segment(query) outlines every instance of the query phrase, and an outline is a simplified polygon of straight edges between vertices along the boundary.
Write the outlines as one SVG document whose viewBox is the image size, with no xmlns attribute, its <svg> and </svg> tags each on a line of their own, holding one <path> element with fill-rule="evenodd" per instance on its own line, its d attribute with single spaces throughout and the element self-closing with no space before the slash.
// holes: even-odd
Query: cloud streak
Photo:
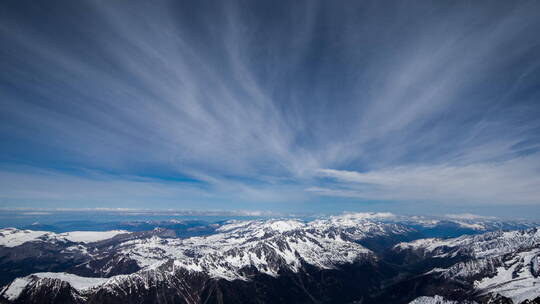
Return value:
<svg viewBox="0 0 540 304">
<path fill-rule="evenodd" d="M 6 3 L 0 15 L 0 41 L 4 47 L 0 54 L 0 135 L 4 149 L 0 154 L 3 201 L 15 206 L 19 199 L 38 200 L 40 195 L 63 205 L 73 198 L 93 204 L 97 198 L 112 203 L 147 200 L 168 205 L 214 200 L 235 209 L 235 202 L 308 202 L 325 196 L 398 201 L 430 200 L 437 202 L 469 201 L 478 204 L 538 203 L 540 133 L 538 80 L 540 73 L 537 2 L 454 3 L 380 3 L 367 1 L 344 4 L 313 1 L 254 3 L 239 1 L 197 3 L 190 1 L 71 2 L 58 0 L 46 4 Z M 79 198 L 64 189 L 82 187 Z M 97 179 L 78 172 L 82 170 L 99 174 Z M 52 176 L 43 178 L 40 169 Z"/>
<path fill-rule="evenodd" d="M 536 176 L 540 169 L 540 163 L 538 159 L 521 158 L 499 163 L 474 164 L 459 166 L 452 165 L 408 166 L 381 169 L 364 173 L 326 169 L 319 170 L 319 175 L 336 181 L 340 189 L 334 194 L 339 194 L 367 199 L 424 201 L 453 203 L 460 202 L 491 205 L 496 204 L 538 204 L 540 177 Z M 327 189 L 311 188 L 310 191 L 326 195 L 333 195 Z"/>
</svg>

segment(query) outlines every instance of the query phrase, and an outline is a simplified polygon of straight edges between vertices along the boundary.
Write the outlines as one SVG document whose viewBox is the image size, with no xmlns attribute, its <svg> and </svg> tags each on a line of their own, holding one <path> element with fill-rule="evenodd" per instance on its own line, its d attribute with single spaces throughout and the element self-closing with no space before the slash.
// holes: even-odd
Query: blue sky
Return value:
<svg viewBox="0 0 540 304">
<path fill-rule="evenodd" d="M 540 69 L 540 3 L 533 1 L 114 1 L 21 1 L 2 1 L 0 15 L 0 206 L 6 208 L 122 208 L 255 210 L 340 212 L 346 210 L 422 213 L 472 212 L 491 215 L 540 216 Z"/>
</svg>

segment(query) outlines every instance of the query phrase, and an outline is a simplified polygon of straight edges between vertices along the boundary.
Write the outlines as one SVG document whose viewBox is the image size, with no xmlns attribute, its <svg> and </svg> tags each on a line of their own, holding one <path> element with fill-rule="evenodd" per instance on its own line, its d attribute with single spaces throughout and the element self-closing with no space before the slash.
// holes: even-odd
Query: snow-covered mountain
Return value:
<svg viewBox="0 0 540 304">
<path fill-rule="evenodd" d="M 240 279 L 245 280 L 249 279 L 249 273 L 254 270 L 273 276 L 277 276 L 280 270 L 287 269 L 297 273 L 303 262 L 324 269 L 332 268 L 336 264 L 352 263 L 357 260 L 374 257 L 371 251 L 352 241 L 344 231 L 332 229 L 326 227 L 318 229 L 298 221 L 289 220 L 285 221 L 257 221 L 226 224 L 219 229 L 219 233 L 203 237 L 196 237 L 185 239 L 167 239 L 156 237 L 135 240 L 123 243 L 118 246 L 118 251 L 135 260 L 141 268 L 152 267 L 173 259 L 176 266 L 187 270 L 208 273 L 211 277 L 231 280 Z"/>
<path fill-rule="evenodd" d="M 395 250 L 406 250 L 418 252 L 425 256 L 438 257 L 444 257 L 460 255 L 469 255 L 476 258 L 484 258 L 503 255 L 508 253 L 512 253 L 524 249 L 534 247 L 540 245 L 540 231 L 536 228 L 526 230 L 508 231 L 498 231 L 490 232 L 478 235 L 464 236 L 458 238 L 444 239 L 438 239 L 434 238 L 428 239 L 422 239 L 407 243 L 401 243 L 396 246 Z"/>
<path fill-rule="evenodd" d="M 415 261 L 435 260 L 450 261 L 445 267 L 435 267 L 426 273 L 425 276 L 462 285 L 467 292 L 481 298 L 486 298 L 493 302 L 495 298 L 510 300 L 512 301 L 507 303 L 522 303 L 528 301 L 540 300 L 540 270 L 539 266 L 540 252 L 540 229 L 532 228 L 527 230 L 513 231 L 501 231 L 489 232 L 485 234 L 448 239 L 422 239 L 407 243 L 399 243 L 392 250 L 399 255 L 413 256 Z"/>
<path fill-rule="evenodd" d="M 94 242 L 89 242 L 91 231 L 81 236 L 82 232 L 59 234 L 35 231 L 22 231 L 14 229 L 0 230 L 1 235 L 5 236 L 7 247 L 14 247 L 29 243 L 49 242 L 51 244 L 69 244 L 61 253 L 75 253 L 92 257 L 91 261 L 105 257 L 113 256 L 135 261 L 141 269 L 157 266 L 172 259 L 176 266 L 187 270 L 207 273 L 212 277 L 231 280 L 240 279 L 249 279 L 245 269 L 275 276 L 284 268 L 297 272 L 303 262 L 326 270 L 337 264 L 352 263 L 359 259 L 376 258 L 371 251 L 357 242 L 372 237 L 379 237 L 399 235 L 404 236 L 413 231 L 407 227 L 392 223 L 385 223 L 369 221 L 364 218 L 346 216 L 341 218 L 335 217 L 324 220 L 318 220 L 307 223 L 299 220 L 237 221 L 231 221 L 217 229 L 217 233 L 206 236 L 181 239 L 161 234 L 151 234 L 143 235 L 121 231 L 99 232 L 94 234 Z"/>
<path fill-rule="evenodd" d="M 61 242 L 66 243 L 70 242 L 77 243 L 90 243 L 112 238 L 117 235 L 127 233 L 127 231 L 120 230 L 106 231 L 75 231 L 57 234 L 52 232 L 42 231 L 22 230 L 11 228 L 0 229 L 0 246 L 9 247 L 13 247 L 21 245 L 27 242 Z"/>
<path fill-rule="evenodd" d="M 536 229 L 509 231 L 495 231 L 449 239 L 421 238 L 417 219 L 400 219 L 392 214 L 347 214 L 309 221 L 289 219 L 230 221 L 221 224 L 209 235 L 184 238 L 177 237 L 172 230 L 158 228 L 149 231 L 135 232 L 117 231 L 56 233 L 9 228 L 0 230 L 0 264 L 4 286 L 0 291 L 0 303 L 40 303 L 44 294 L 51 300 L 47 303 L 211 303 L 310 302 L 415 303 L 487 303 L 496 299 L 516 304 L 525 301 L 534 301 L 540 294 L 539 268 L 540 232 Z"/>
<path fill-rule="evenodd" d="M 445 298 L 438 295 L 437 295 L 430 297 L 424 296 L 416 298 L 416 299 L 409 303 L 410 304 L 474 304 L 477 302 L 471 301 L 454 301 L 445 299 Z"/>
</svg>

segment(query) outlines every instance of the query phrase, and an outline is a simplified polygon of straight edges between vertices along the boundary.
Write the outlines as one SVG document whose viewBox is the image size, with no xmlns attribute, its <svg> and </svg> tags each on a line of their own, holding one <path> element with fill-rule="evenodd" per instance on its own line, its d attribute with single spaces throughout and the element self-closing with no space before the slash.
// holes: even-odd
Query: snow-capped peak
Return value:
<svg viewBox="0 0 540 304">
<path fill-rule="evenodd" d="M 441 296 L 437 295 L 433 296 L 429 296 L 431 297 L 425 296 L 419 297 L 414 300 L 408 304 L 473 304 L 476 302 L 464 301 L 459 301 L 461 302 L 456 301 L 448 300 Z"/>
<path fill-rule="evenodd" d="M 0 246 L 9 247 L 15 247 L 28 242 L 62 242 L 85 243 L 89 243 L 109 239 L 117 235 L 127 233 L 129 232 L 123 230 L 101 231 L 75 231 L 56 234 L 52 232 L 44 231 L 22 230 L 14 228 L 6 228 L 4 229 L 0 229 Z"/>
<path fill-rule="evenodd" d="M 271 220 L 267 221 L 238 221 L 230 222 L 218 229 L 218 233 L 207 236 L 184 239 L 165 239 L 156 237 L 148 239 L 130 241 L 121 245 L 121 251 L 138 262 L 141 267 L 151 267 L 168 259 L 174 260 L 176 265 L 192 271 L 202 271 L 214 277 L 229 279 L 247 279 L 244 270 L 251 267 L 256 269 L 260 272 L 276 277 L 281 270 L 297 271 L 305 263 L 321 268 L 331 268 L 339 264 L 350 263 L 360 258 L 371 254 L 371 251 L 356 243 L 343 240 L 339 234 L 331 234 L 312 228 L 311 225 L 297 220 Z"/>
<path fill-rule="evenodd" d="M 229 232 L 233 231 L 240 232 L 256 231 L 279 232 L 283 232 L 298 229 L 305 227 L 305 223 L 299 220 L 291 219 L 275 219 L 271 220 L 267 220 L 241 221 L 233 220 L 229 221 L 225 224 L 218 228 L 217 231 L 222 232 Z"/>
</svg>

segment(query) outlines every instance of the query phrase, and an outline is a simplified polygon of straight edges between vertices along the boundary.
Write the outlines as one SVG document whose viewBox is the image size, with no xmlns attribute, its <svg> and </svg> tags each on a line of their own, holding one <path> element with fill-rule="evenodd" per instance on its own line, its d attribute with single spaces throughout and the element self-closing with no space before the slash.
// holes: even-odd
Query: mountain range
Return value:
<svg viewBox="0 0 540 304">
<path fill-rule="evenodd" d="M 126 223 L 107 231 L 79 231 L 55 232 L 35 229 L 7 228 L 0 229 L 0 303 L 416 303 L 504 303 L 513 304 L 540 303 L 540 231 L 538 222 L 506 221 L 469 215 L 440 217 L 398 216 L 387 213 L 348 213 L 341 215 L 307 220 L 286 218 L 278 219 L 234 220 L 202 224 L 184 223 L 177 221 Z M 131 229 L 127 227 L 141 227 L 145 229 Z"/>
</svg>

